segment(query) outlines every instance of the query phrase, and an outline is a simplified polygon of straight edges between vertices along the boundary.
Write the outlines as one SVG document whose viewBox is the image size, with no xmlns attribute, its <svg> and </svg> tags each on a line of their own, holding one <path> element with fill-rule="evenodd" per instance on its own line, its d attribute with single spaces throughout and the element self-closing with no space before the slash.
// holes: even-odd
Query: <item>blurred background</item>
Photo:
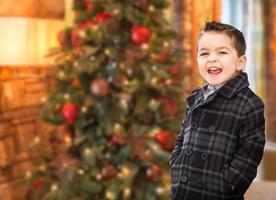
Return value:
<svg viewBox="0 0 276 200">
<path fill-rule="evenodd" d="M 33 168 L 30 156 L 27 150 L 30 142 L 39 136 L 47 134 L 50 128 L 40 120 L 40 106 L 42 99 L 46 96 L 51 84 L 51 73 L 54 62 L 52 58 L 45 56 L 50 48 L 57 46 L 57 33 L 66 26 L 73 25 L 72 0 L 0 0 L 0 200 L 17 200 L 22 199 L 20 189 L 15 188 L 16 182 L 26 175 Z M 233 25 L 242 31 L 246 37 L 248 63 L 245 71 L 249 74 L 250 87 L 264 100 L 266 107 L 266 135 L 267 141 L 263 159 L 258 171 L 256 179 L 246 195 L 247 199 L 275 199 L 276 183 L 276 110 L 276 96 L 276 1 L 272 0 L 173 0 L 166 14 L 177 34 L 176 44 L 183 48 L 185 53 L 182 60 L 182 66 L 187 73 L 184 81 L 189 91 L 203 83 L 198 71 L 196 63 L 196 52 L 195 48 L 198 34 L 206 20 L 216 20 Z"/>
</svg>

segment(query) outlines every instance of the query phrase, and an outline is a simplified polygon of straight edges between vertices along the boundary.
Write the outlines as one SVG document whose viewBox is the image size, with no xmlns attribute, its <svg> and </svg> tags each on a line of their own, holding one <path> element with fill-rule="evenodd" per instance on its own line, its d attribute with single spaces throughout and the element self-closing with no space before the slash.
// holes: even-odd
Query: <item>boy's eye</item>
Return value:
<svg viewBox="0 0 276 200">
<path fill-rule="evenodd" d="M 200 53 L 200 56 L 205 56 L 210 55 L 206 52 L 202 53 Z"/>
<path fill-rule="evenodd" d="M 227 54 L 227 52 L 225 51 L 221 51 L 218 53 L 223 54 Z"/>
</svg>

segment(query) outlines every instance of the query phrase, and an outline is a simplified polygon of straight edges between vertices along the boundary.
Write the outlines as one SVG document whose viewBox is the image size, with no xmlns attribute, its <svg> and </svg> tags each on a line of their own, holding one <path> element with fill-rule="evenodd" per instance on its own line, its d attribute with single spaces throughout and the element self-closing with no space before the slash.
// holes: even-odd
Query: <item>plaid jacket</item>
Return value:
<svg viewBox="0 0 276 200">
<path fill-rule="evenodd" d="M 177 139 L 176 145 L 170 157 L 170 165 L 172 184 L 172 200 L 222 200 L 226 199 L 237 200 L 242 200 L 245 192 L 256 175 L 257 168 L 262 158 L 265 141 L 264 128 L 265 130 L 264 105 L 261 99 L 250 89 L 246 73 L 242 72 L 204 100 L 202 88 L 195 89 L 192 95 L 187 98 L 188 106 L 186 112 L 186 116 Z"/>
</svg>

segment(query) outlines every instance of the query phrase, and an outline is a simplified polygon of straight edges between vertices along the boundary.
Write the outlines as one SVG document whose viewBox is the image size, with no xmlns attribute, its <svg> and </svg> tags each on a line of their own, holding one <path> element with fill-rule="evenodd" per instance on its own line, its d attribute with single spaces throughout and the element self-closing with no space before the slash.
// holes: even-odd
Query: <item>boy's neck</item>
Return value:
<svg viewBox="0 0 276 200">
<path fill-rule="evenodd" d="M 235 74 L 234 75 L 234 76 L 225 82 L 217 85 L 212 85 L 208 83 L 207 82 L 207 86 L 217 88 L 218 89 L 227 83 L 232 80 L 236 77 L 242 73 L 242 71 L 240 71 Z"/>
</svg>

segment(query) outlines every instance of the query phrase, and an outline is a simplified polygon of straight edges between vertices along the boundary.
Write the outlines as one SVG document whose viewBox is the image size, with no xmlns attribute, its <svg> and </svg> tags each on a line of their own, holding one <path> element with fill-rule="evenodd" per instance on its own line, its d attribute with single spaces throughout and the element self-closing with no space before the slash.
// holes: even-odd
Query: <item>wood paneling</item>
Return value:
<svg viewBox="0 0 276 200">
<path fill-rule="evenodd" d="M 64 0 L 7 0 L 0 0 L 0 17 L 7 16 L 23 16 L 28 17 L 47 18 L 51 18 L 60 19 L 64 17 Z"/>
</svg>

